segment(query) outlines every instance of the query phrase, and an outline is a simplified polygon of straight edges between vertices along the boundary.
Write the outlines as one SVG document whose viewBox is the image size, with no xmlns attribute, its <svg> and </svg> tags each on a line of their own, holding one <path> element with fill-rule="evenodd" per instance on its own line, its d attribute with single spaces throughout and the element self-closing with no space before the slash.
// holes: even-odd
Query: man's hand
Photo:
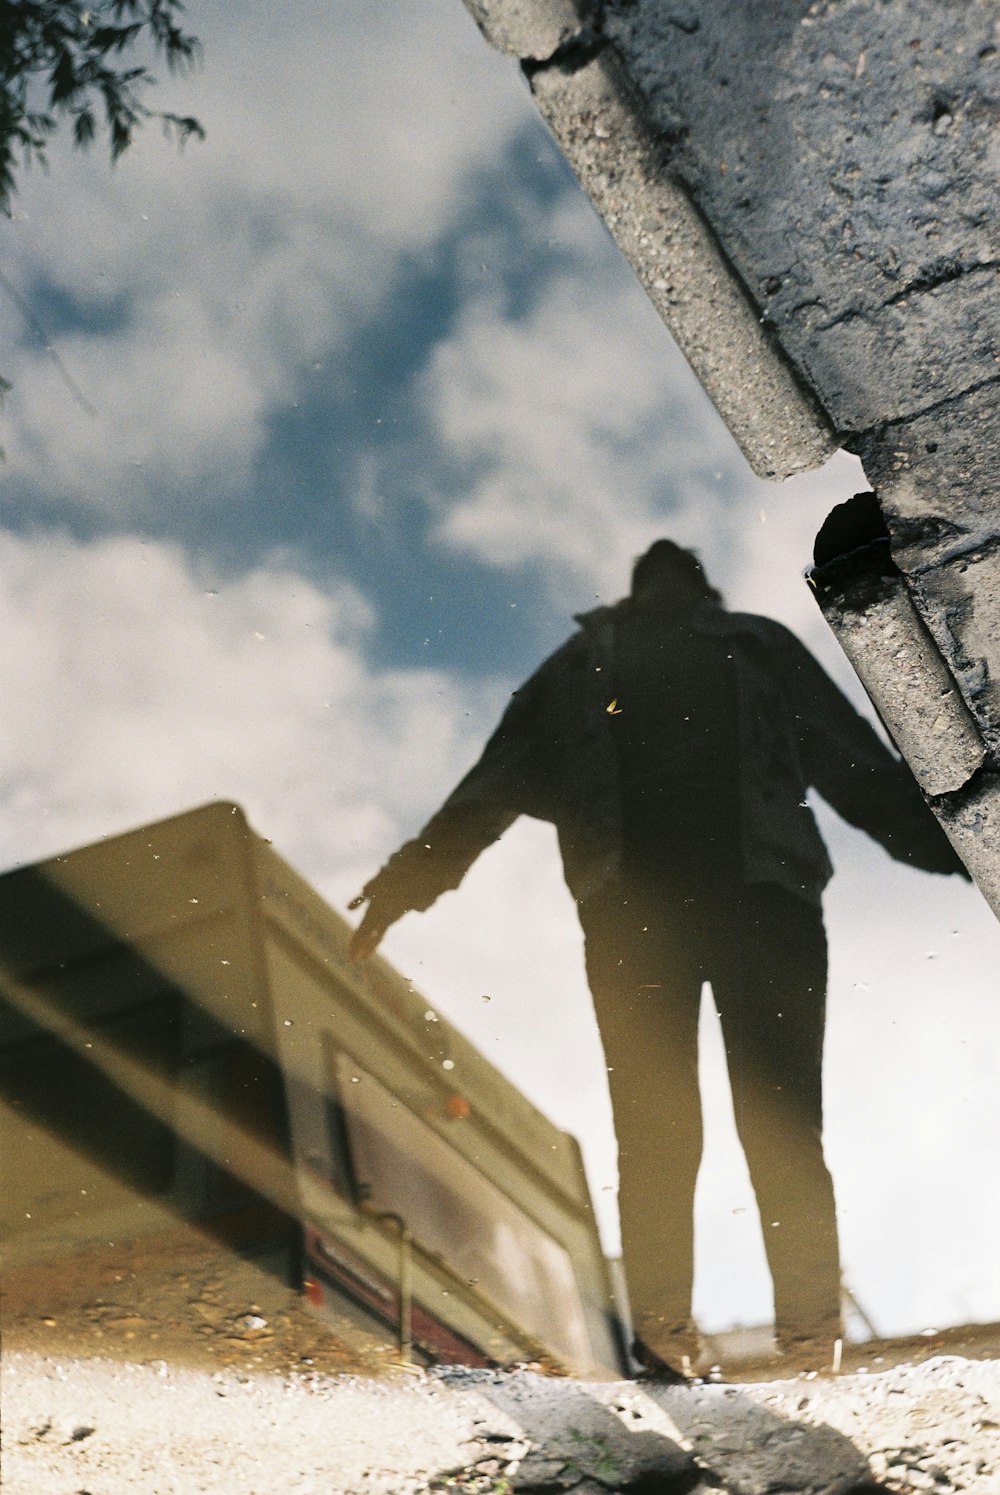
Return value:
<svg viewBox="0 0 1000 1495">
<path fill-rule="evenodd" d="M 358 896 L 348 904 L 348 909 L 353 911 L 367 902 L 368 906 L 359 925 L 352 935 L 349 945 L 349 959 L 356 964 L 372 956 L 389 928 L 410 910 L 410 905 L 401 902 L 396 898 L 380 894 L 376 885 L 377 880 L 373 879 Z"/>
<path fill-rule="evenodd" d="M 374 902 L 370 902 L 359 925 L 353 933 L 349 945 L 349 959 L 354 963 L 359 963 L 373 955 L 390 924 L 377 912 L 378 905 Z M 363 893 L 348 903 L 348 909 L 353 911 L 367 901 Z"/>
</svg>

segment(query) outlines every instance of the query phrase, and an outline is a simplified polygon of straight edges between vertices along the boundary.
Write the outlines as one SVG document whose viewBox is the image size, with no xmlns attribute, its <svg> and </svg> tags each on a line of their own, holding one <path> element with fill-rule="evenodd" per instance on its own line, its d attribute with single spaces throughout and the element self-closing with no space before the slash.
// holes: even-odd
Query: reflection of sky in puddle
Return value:
<svg viewBox="0 0 1000 1495">
<path fill-rule="evenodd" d="M 850 675 L 799 577 L 821 517 L 862 481 L 848 457 L 777 489 L 753 479 L 558 158 L 512 67 L 491 55 L 455 0 L 415 5 L 296 6 L 294 27 L 269 10 L 233 26 L 217 2 L 191 16 L 205 43 L 205 69 L 190 83 L 163 84 L 164 103 L 200 114 L 210 138 L 178 159 L 150 131 L 111 176 L 100 161 L 54 155 L 52 175 L 26 177 L 9 234 L 10 274 L 97 416 L 83 409 L 10 299 L 0 303 L 13 394 L 7 404 L 7 534 L 0 566 L 5 728 L 0 810 L 7 862 L 29 861 L 222 795 L 242 801 L 256 827 L 339 907 L 434 806 L 473 756 L 512 686 L 567 634 L 571 610 L 624 591 L 629 560 L 658 532 L 697 545 L 731 606 L 762 610 L 792 625 L 844 685 Z M 827 899 L 833 968 L 828 1056 L 828 1154 L 839 1190 L 847 1281 L 881 1332 L 997 1315 L 993 1086 L 1000 1042 L 992 985 L 994 922 L 970 889 L 900 870 L 861 836 L 828 823 L 839 874 Z M 392 932 L 385 952 L 585 1147 L 608 1241 L 613 1244 L 613 1145 L 574 919 L 548 828 L 522 824 L 472 872 L 461 893 Z M 716 1115 L 701 1187 L 698 1303 L 706 1324 L 767 1318 L 769 1291 L 741 1160 Z M 718 1095 L 719 1067 L 709 1024 L 706 1084 Z"/>
</svg>

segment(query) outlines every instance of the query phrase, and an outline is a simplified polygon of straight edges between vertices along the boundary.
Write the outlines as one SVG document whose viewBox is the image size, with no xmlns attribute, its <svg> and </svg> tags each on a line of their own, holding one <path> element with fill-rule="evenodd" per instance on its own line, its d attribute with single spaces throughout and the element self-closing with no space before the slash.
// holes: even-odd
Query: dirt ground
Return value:
<svg viewBox="0 0 1000 1495">
<path fill-rule="evenodd" d="M 156 1357 L 178 1366 L 204 1370 L 248 1368 L 260 1373 L 286 1374 L 306 1370 L 320 1374 L 380 1377 L 402 1368 L 391 1330 L 381 1331 L 344 1301 L 342 1313 L 314 1314 L 295 1285 L 295 1264 L 289 1247 L 237 1253 L 204 1230 L 174 1219 L 169 1229 L 144 1232 L 114 1243 L 82 1238 L 69 1249 L 44 1251 L 4 1266 L 0 1280 L 0 1330 L 3 1348 L 47 1356 L 94 1356 L 126 1362 Z M 1000 1359 L 1000 1333 L 995 1325 L 843 1348 L 842 1371 L 882 1371 L 900 1363 L 919 1364 L 941 1354 Z M 791 1373 L 810 1366 L 787 1366 L 766 1357 L 762 1361 L 740 1360 L 724 1365 L 724 1379 L 729 1383 L 753 1382 Z M 718 1356 L 706 1349 L 705 1366 Z"/>
<path fill-rule="evenodd" d="M 1000 1364 L 990 1330 L 867 1348 L 853 1347 L 844 1375 L 749 1380 L 674 1386 L 628 1382 L 590 1383 L 529 1371 L 426 1370 L 402 1363 L 393 1338 L 345 1312 L 316 1317 L 297 1290 L 289 1246 L 241 1252 L 165 1211 L 142 1231 L 111 1241 L 79 1225 L 48 1229 L 9 1254 L 2 1281 L 3 1495 L 287 1495 L 672 1495 L 862 1495 L 878 1487 L 904 1495 L 1000 1495 Z"/>
<path fill-rule="evenodd" d="M 212 1372 L 178 1367 L 158 1358 L 138 1363 L 88 1356 L 43 1356 L 20 1350 L 3 1355 L 3 1489 L 13 1495 L 297 1495 L 744 1495 L 914 1495 L 997 1495 L 1000 1490 L 1000 1363 L 944 1357 L 874 1375 L 729 1386 L 656 1387 L 627 1382 L 596 1384 L 530 1374 L 481 1371 L 386 1373 L 380 1377 L 304 1372 L 278 1376 L 252 1364 Z"/>
<path fill-rule="evenodd" d="M 320 1322 L 289 1282 L 289 1262 L 281 1251 L 241 1256 L 195 1228 L 178 1224 L 174 1230 L 114 1243 L 87 1242 L 71 1252 L 5 1267 L 0 1295 L 0 1320 L 5 1354 L 15 1350 L 49 1356 L 99 1356 L 126 1362 L 158 1357 L 172 1364 L 196 1369 L 252 1368 L 256 1372 L 285 1373 L 306 1368 L 325 1374 L 383 1375 L 399 1356 L 388 1336 L 383 1340 L 347 1316 Z"/>
<path fill-rule="evenodd" d="M 892 1366 L 875 1354 L 866 1370 L 835 1377 L 804 1373 L 793 1379 L 680 1387 L 628 1382 L 594 1384 L 534 1373 L 403 1367 L 388 1330 L 384 1339 L 347 1315 L 318 1320 L 291 1285 L 290 1263 L 278 1250 L 243 1257 L 199 1229 L 178 1224 L 168 1230 L 19 1259 L 3 1275 L 3 1487 L 7 1495 L 285 1495 L 727 1495 L 860 1495 L 878 1488 L 909 1495 L 1000 1495 L 1000 1360 L 960 1358 L 925 1340 L 911 1345 L 913 1363 Z"/>
</svg>

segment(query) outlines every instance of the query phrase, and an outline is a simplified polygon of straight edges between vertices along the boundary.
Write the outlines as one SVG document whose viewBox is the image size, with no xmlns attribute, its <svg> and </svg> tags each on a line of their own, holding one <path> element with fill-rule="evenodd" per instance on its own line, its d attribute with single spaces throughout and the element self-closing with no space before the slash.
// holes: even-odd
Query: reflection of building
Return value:
<svg viewBox="0 0 1000 1495">
<path fill-rule="evenodd" d="M 236 805 L 214 805 L 0 877 L 0 1082 L 7 1181 L 3 1233 L 10 1251 L 41 1250 L 57 1239 L 141 1227 L 142 1199 L 155 1199 L 238 1245 L 298 1240 L 304 1250 L 306 1294 L 318 1306 L 349 1301 L 432 1357 L 477 1364 L 547 1357 L 581 1374 L 619 1370 L 620 1352 L 603 1261 L 576 1141 L 553 1126 L 383 961 L 356 968 L 346 963 L 347 925 L 249 827 Z M 111 1183 L 81 1220 L 81 1182 L 96 1165 Z"/>
</svg>

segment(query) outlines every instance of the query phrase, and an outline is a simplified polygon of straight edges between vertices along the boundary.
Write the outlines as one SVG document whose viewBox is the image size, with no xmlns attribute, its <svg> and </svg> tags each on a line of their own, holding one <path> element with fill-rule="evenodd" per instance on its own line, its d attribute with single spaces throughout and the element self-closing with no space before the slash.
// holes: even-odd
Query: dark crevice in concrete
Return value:
<svg viewBox="0 0 1000 1495">
<path fill-rule="evenodd" d="M 968 533 L 961 525 L 938 516 L 926 516 L 916 517 L 900 516 L 893 522 L 892 535 L 897 546 L 908 548 L 920 547 L 920 548 L 940 546 L 942 542 L 954 538 L 964 540 Z"/>
<path fill-rule="evenodd" d="M 581 27 L 580 31 L 559 46 L 549 57 L 543 59 L 521 58 L 520 64 L 523 74 L 530 81 L 537 73 L 554 68 L 568 74 L 578 72 L 595 60 L 609 44 L 603 33 L 604 12 L 601 6 L 591 22 Z"/>
<path fill-rule="evenodd" d="M 847 450 L 857 453 L 870 444 L 874 445 L 890 431 L 898 430 L 925 418 L 949 409 L 982 390 L 1000 385 L 1000 373 L 975 382 L 955 393 L 901 416 L 886 421 L 863 432 L 840 432 L 840 442 Z"/>
<path fill-rule="evenodd" d="M 690 133 L 689 127 L 685 125 L 679 125 L 671 128 L 659 128 L 653 127 L 653 139 L 661 151 L 664 165 L 669 165 L 672 157 L 680 147 L 688 140 Z"/>
<path fill-rule="evenodd" d="M 869 307 L 848 307 L 816 326 L 815 331 L 821 333 L 857 320 L 874 320 L 886 308 L 898 306 L 917 296 L 930 293 L 948 284 L 980 274 L 996 273 L 1000 268 L 1000 259 L 967 263 L 950 262 L 937 266 L 918 276 L 887 298 Z M 787 315 L 794 316 L 815 307 L 822 307 L 823 302 L 808 299 L 791 308 Z"/>
<path fill-rule="evenodd" d="M 870 320 L 882 310 L 885 302 L 869 309 L 853 307 L 845 309 L 827 320 L 816 325 L 815 332 L 820 333 L 842 326 L 857 320 Z M 808 306 L 807 302 L 802 306 Z"/>
<path fill-rule="evenodd" d="M 908 566 L 909 575 L 916 577 L 956 561 L 965 560 L 979 560 L 1000 550 L 1000 533 L 979 533 L 943 550 L 937 550 L 932 558 L 923 563 Z"/>
<path fill-rule="evenodd" d="M 944 285 L 981 273 L 996 272 L 1000 267 L 1000 259 L 967 263 L 952 261 L 942 262 L 926 271 L 885 301 L 884 306 L 895 306 L 912 296 L 930 292 Z"/>
<path fill-rule="evenodd" d="M 987 759 L 959 788 L 937 795 L 927 796 L 928 802 L 934 811 L 944 815 L 955 814 L 961 810 L 969 799 L 974 799 L 982 793 L 991 796 L 997 792 L 999 786 L 996 765 Z"/>
<path fill-rule="evenodd" d="M 786 315 L 790 317 L 798 316 L 807 311 L 817 309 L 826 311 L 826 304 L 821 300 L 813 298 L 798 303 L 789 309 Z M 765 286 L 765 292 L 768 294 L 774 294 L 774 292 L 768 290 L 769 281 Z M 781 289 L 779 285 L 776 289 Z"/>
<path fill-rule="evenodd" d="M 814 547 L 814 565 L 819 569 L 872 544 L 889 542 L 889 533 L 875 493 L 868 491 L 856 495 L 835 507 L 827 517 L 817 535 Z"/>
<path fill-rule="evenodd" d="M 793 270 L 791 266 L 787 269 L 778 271 L 768 276 L 764 283 L 764 291 L 766 295 L 772 296 L 778 293 L 783 287 L 786 281 L 792 277 Z M 793 313 L 800 308 L 793 308 Z M 815 301 L 811 304 L 821 304 Z"/>
</svg>

